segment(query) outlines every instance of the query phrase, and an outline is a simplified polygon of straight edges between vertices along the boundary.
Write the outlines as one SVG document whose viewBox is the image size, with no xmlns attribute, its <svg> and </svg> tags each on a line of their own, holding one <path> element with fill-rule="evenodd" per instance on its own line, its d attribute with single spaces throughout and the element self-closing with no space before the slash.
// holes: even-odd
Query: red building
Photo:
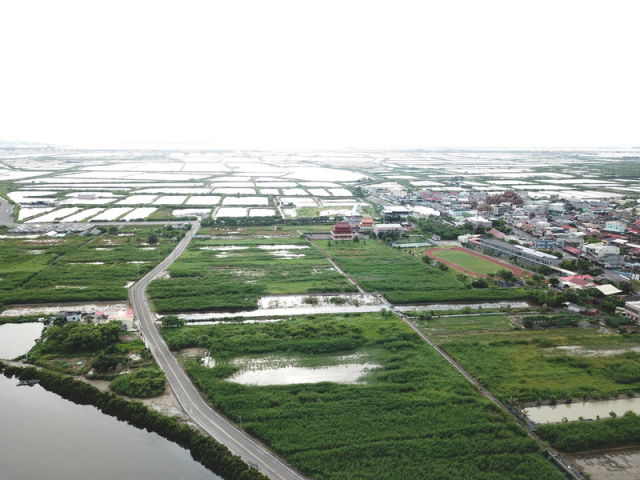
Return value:
<svg viewBox="0 0 640 480">
<path fill-rule="evenodd" d="M 339 222 L 334 225 L 331 231 L 332 239 L 335 240 L 352 240 L 354 236 L 353 232 L 348 222 Z"/>
</svg>

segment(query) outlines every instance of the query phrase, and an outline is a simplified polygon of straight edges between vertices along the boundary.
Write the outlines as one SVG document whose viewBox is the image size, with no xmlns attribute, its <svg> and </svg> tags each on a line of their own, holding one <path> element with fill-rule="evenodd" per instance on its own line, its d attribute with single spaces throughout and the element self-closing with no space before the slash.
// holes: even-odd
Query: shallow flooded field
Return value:
<svg viewBox="0 0 640 480">
<path fill-rule="evenodd" d="M 621 416 L 626 412 L 630 410 L 636 413 L 640 413 L 640 397 L 635 398 L 627 398 L 599 401 L 595 401 L 535 407 L 528 407 L 525 409 L 528 418 L 535 423 L 557 423 L 562 422 L 564 418 L 569 421 L 579 421 L 581 417 L 585 420 L 596 420 L 598 417 L 602 419 L 611 417 L 610 412 L 615 412 L 616 416 Z"/>
</svg>

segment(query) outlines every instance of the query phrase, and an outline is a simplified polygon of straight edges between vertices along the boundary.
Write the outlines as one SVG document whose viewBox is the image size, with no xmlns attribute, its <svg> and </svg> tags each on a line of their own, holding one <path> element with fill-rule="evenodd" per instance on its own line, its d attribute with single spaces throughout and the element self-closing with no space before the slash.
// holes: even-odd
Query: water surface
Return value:
<svg viewBox="0 0 640 480">
<path fill-rule="evenodd" d="M 0 432 L 0 452 L 1 464 L 0 477 L 4 480 L 21 480 L 25 479 L 70 480 L 152 479 L 156 480 L 195 479 L 222 480 L 192 459 L 188 451 L 156 434 L 141 430 L 103 414 L 92 406 L 77 405 L 43 389 L 38 385 L 30 387 L 15 387 L 18 381 L 0 376 Z"/>
<path fill-rule="evenodd" d="M 0 358 L 9 360 L 25 354 L 35 345 L 35 340 L 39 338 L 43 328 L 43 324 L 38 322 L 33 323 L 11 324 L 0 325 Z"/>
</svg>

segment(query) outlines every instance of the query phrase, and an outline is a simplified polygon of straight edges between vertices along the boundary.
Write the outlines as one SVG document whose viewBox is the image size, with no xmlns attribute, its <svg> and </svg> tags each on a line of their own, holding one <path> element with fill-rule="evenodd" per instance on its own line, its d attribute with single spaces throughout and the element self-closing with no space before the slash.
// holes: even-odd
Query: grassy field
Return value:
<svg viewBox="0 0 640 480">
<path fill-rule="evenodd" d="M 132 227 L 93 237 L 82 237 L 75 235 L 59 238 L 42 237 L 37 239 L 1 239 L 0 244 L 0 279 L 0 304 L 23 303 L 50 303 L 71 301 L 127 300 L 128 296 L 127 283 L 135 281 L 150 270 L 174 248 L 175 244 L 168 240 L 177 233 L 162 230 L 157 227 Z M 159 240 L 153 245 L 148 244 L 149 237 L 153 233 Z"/>
<path fill-rule="evenodd" d="M 452 250 L 441 250 L 433 252 L 433 255 L 437 257 L 450 262 L 460 267 L 481 275 L 486 275 L 497 272 L 501 267 L 491 262 L 462 251 Z"/>
<path fill-rule="evenodd" d="M 354 277 L 365 290 L 381 292 L 391 303 L 421 303 L 451 301 L 470 301 L 526 298 L 526 293 L 519 289 L 509 289 L 475 290 L 468 288 L 451 273 L 425 264 L 419 256 L 389 246 L 379 241 L 371 240 L 356 242 L 337 242 L 321 241 L 317 242 L 339 265 L 342 269 Z"/>
<path fill-rule="evenodd" d="M 269 238 L 263 235 L 236 238 L 208 240 L 202 239 L 193 240 L 188 249 L 169 270 L 171 278 L 154 280 L 149 287 L 148 291 L 156 310 L 163 312 L 210 310 L 248 310 L 257 308 L 258 297 L 267 294 L 285 294 L 347 292 L 356 291 L 355 287 L 342 275 L 334 269 L 324 255 L 301 236 Z M 286 250 L 289 256 L 279 254 L 277 250 Z M 294 247 L 287 250 L 286 245 Z"/>
<path fill-rule="evenodd" d="M 596 398 L 607 397 L 613 394 L 640 390 L 640 354 L 632 350 L 640 348 L 640 336 L 633 335 L 604 334 L 595 329 L 568 328 L 539 331 L 518 331 L 499 333 L 484 333 L 460 335 L 434 335 L 432 338 L 503 401 L 513 396 L 523 401 L 535 401 L 554 400 L 587 396 Z"/>
<path fill-rule="evenodd" d="M 509 331 L 514 329 L 515 325 L 504 315 L 474 315 L 472 316 L 450 316 L 433 318 L 428 320 L 415 319 L 415 324 L 427 334 L 433 334 L 486 331 Z"/>
<path fill-rule="evenodd" d="M 201 326 L 162 330 L 169 344 L 175 348 L 198 346 L 211 351 L 216 367 L 206 368 L 196 359 L 186 360 L 189 373 L 215 406 L 231 419 L 242 417 L 243 428 L 278 452 L 306 475 L 316 480 L 343 479 L 359 480 L 436 478 L 457 479 L 559 479 L 563 477 L 541 456 L 537 445 L 516 423 L 483 397 L 441 357 L 396 317 L 384 318 L 378 314 L 353 314 L 349 315 L 298 318 L 270 324 Z M 240 368 L 233 360 L 246 358 L 290 361 L 293 356 L 304 366 L 318 366 L 346 362 L 345 357 L 381 365 L 368 373 L 363 384 L 342 384 L 326 382 L 272 386 L 246 386 L 225 380 Z"/>
</svg>

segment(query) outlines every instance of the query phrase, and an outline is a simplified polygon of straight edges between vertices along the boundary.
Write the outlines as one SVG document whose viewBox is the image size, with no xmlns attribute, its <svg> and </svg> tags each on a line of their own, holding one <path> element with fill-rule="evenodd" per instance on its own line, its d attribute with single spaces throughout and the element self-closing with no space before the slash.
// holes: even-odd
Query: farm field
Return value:
<svg viewBox="0 0 640 480">
<path fill-rule="evenodd" d="M 3 260 L 0 266 L 0 304 L 41 303 L 51 302 L 124 300 L 128 298 L 127 284 L 133 282 L 150 270 L 174 248 L 167 235 L 176 236 L 175 232 L 164 231 L 155 227 L 139 227 L 114 228 L 113 233 L 104 233 L 96 237 L 83 237 L 72 235 L 60 238 L 41 237 L 37 239 L 3 239 L 0 243 L 0 256 Z M 147 244 L 152 234 L 159 240 L 152 245 Z"/>
<path fill-rule="evenodd" d="M 516 325 L 508 319 L 505 315 L 480 315 L 460 316 L 456 315 L 454 316 L 449 316 L 433 318 L 427 320 L 419 319 L 415 319 L 414 322 L 421 330 L 428 334 L 461 333 L 467 332 L 490 331 L 511 331 Z"/>
<path fill-rule="evenodd" d="M 162 330 L 169 345 L 175 349 L 200 347 L 204 353 L 210 349 L 215 366 L 206 368 L 198 358 L 182 357 L 191 376 L 213 404 L 230 419 L 242 418 L 243 429 L 260 439 L 308 476 L 317 480 L 342 479 L 395 479 L 418 478 L 477 479 L 558 479 L 563 478 L 542 456 L 536 443 L 509 417 L 484 398 L 442 358 L 395 316 L 385 318 L 380 314 L 352 314 L 296 318 L 268 324 L 199 326 Z M 238 383 L 234 378 L 248 369 L 265 376 L 283 364 L 308 369 L 307 379 L 313 379 L 319 370 L 346 365 L 369 365 L 369 370 L 354 383 L 318 382 L 258 386 Z"/>
<path fill-rule="evenodd" d="M 344 271 L 350 274 L 366 291 L 382 293 L 391 303 L 404 303 L 512 299 L 526 298 L 525 291 L 518 289 L 504 289 L 480 290 L 468 289 L 448 271 L 443 271 L 436 267 L 426 265 L 421 258 L 393 248 L 381 242 L 374 240 L 355 242 L 331 242 L 323 240 L 315 242 L 328 253 Z"/>
<path fill-rule="evenodd" d="M 169 269 L 170 278 L 154 280 L 150 285 L 148 291 L 156 310 L 162 312 L 177 312 L 211 310 L 250 310 L 258 308 L 258 297 L 267 294 L 282 294 L 352 292 L 357 290 L 345 277 L 335 270 L 326 257 L 306 240 L 296 236 L 269 238 L 265 236 L 207 240 L 194 238 L 186 251 Z"/>
<path fill-rule="evenodd" d="M 624 393 L 640 388 L 640 369 L 638 365 L 640 358 L 640 337 L 601 333 L 596 329 L 566 328 L 537 331 L 521 331 L 452 335 L 448 334 L 432 335 L 433 339 L 466 369 L 477 378 L 493 393 L 503 400 L 514 397 L 523 402 L 533 402 L 581 397 L 606 398 L 613 394 Z"/>
</svg>

